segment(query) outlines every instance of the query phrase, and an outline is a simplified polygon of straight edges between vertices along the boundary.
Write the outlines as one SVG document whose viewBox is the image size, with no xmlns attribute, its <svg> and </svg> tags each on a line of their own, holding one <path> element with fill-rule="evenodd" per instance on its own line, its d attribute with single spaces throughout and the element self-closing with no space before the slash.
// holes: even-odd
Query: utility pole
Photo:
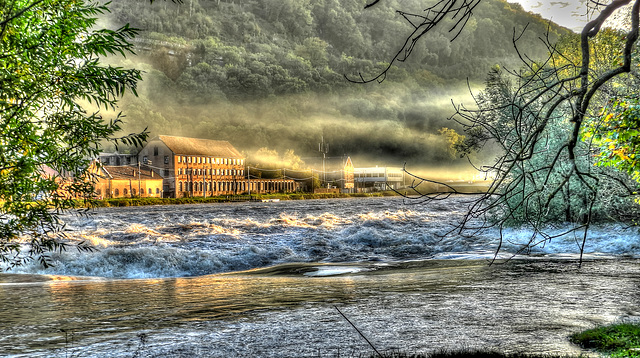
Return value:
<svg viewBox="0 0 640 358">
<path fill-rule="evenodd" d="M 319 152 L 321 152 L 323 156 L 322 163 L 323 180 L 322 183 L 323 189 L 326 182 L 326 170 L 325 165 L 326 155 L 328 152 L 329 148 L 329 144 L 324 142 L 324 138 L 322 135 L 321 139 L 321 143 L 319 143 Z"/>
<path fill-rule="evenodd" d="M 246 169 L 247 173 L 247 187 L 249 199 L 250 202 L 251 200 L 251 195 L 250 176 L 250 169 L 247 158 L 245 158 Z"/>
<path fill-rule="evenodd" d="M 141 198 L 142 197 L 141 190 L 141 172 L 140 161 L 138 161 L 138 194 Z"/>
<path fill-rule="evenodd" d="M 192 157 L 188 157 L 187 162 L 187 181 L 186 183 L 187 187 L 185 191 L 186 191 L 189 193 L 189 197 L 191 197 L 193 196 L 192 189 L 192 184 L 193 186 L 192 179 L 191 170 L 189 166 L 189 165 L 191 158 Z"/>
</svg>

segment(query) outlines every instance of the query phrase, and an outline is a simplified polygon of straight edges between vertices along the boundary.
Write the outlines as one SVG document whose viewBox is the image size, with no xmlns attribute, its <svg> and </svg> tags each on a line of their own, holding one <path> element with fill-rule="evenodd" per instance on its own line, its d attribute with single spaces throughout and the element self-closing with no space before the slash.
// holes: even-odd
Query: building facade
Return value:
<svg viewBox="0 0 640 358">
<path fill-rule="evenodd" d="M 115 166 L 136 165 L 138 162 L 138 154 L 129 154 L 121 153 L 117 152 L 109 153 L 103 152 L 99 154 L 99 161 L 104 165 Z"/>
<path fill-rule="evenodd" d="M 357 191 L 363 192 L 392 189 L 399 189 L 405 186 L 405 174 L 403 168 L 395 167 L 379 167 L 362 168 L 354 168 L 354 183 Z"/>
<path fill-rule="evenodd" d="M 346 191 L 351 192 L 354 190 L 355 186 L 355 180 L 354 167 L 350 157 L 347 157 L 347 161 L 346 159 L 343 169 L 343 187 Z"/>
<path fill-rule="evenodd" d="M 104 165 L 96 169 L 98 181 L 94 186 L 95 197 L 99 199 L 112 198 L 153 197 L 163 197 L 163 178 L 156 172 L 150 168 L 143 166 L 108 166 Z"/>
<path fill-rule="evenodd" d="M 332 192 L 326 189 L 339 189 L 340 192 L 347 193 L 351 193 L 355 192 L 354 171 L 354 167 L 350 157 L 347 157 L 340 160 L 340 162 L 335 161 L 327 166 L 328 170 L 323 177 L 327 179 L 326 187 L 320 188 L 321 190 L 315 189 L 314 192 Z"/>
<path fill-rule="evenodd" d="M 149 141 L 137 156 L 140 162 L 159 170 L 164 179 L 163 190 L 165 197 L 190 197 L 239 194 L 247 191 L 247 181 L 245 173 L 245 160 L 240 153 L 229 142 L 224 141 L 161 135 Z"/>
</svg>

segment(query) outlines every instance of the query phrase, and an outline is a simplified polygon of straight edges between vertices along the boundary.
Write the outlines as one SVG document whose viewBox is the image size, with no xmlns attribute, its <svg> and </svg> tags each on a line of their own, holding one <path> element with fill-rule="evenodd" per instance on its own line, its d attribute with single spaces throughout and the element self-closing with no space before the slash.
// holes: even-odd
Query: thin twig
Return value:
<svg viewBox="0 0 640 358">
<path fill-rule="evenodd" d="M 377 354 L 380 358 L 384 357 L 382 355 L 376 348 L 367 338 L 353 323 L 349 320 L 343 312 L 341 312 L 339 308 L 338 308 L 335 304 L 334 307 L 342 316 L 357 332 L 372 348 Z"/>
</svg>

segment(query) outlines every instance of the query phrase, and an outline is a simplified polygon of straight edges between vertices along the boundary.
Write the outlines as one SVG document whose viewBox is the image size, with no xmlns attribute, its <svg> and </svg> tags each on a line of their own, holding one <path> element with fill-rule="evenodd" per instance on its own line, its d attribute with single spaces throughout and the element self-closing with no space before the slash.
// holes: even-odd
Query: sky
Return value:
<svg viewBox="0 0 640 358">
<path fill-rule="evenodd" d="M 549 19 L 560 25 L 577 32 L 581 31 L 587 20 L 587 8 L 585 0 L 572 0 L 568 1 L 548 0 L 507 0 L 510 2 L 517 2 L 521 4 L 525 10 L 539 14 L 544 18 Z"/>
</svg>

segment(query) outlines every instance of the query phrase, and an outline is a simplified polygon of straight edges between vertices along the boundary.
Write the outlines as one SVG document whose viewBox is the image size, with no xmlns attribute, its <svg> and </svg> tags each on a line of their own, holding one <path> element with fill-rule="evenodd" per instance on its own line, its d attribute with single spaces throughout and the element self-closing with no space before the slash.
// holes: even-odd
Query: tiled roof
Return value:
<svg viewBox="0 0 640 358">
<path fill-rule="evenodd" d="M 133 179 L 138 180 L 138 166 L 109 166 L 103 165 L 103 169 L 114 179 L 126 179 L 124 180 Z M 158 173 L 142 166 L 140 169 L 140 180 L 159 179 L 163 179 Z"/>
<path fill-rule="evenodd" d="M 161 135 L 158 138 L 173 151 L 176 155 L 195 155 L 226 158 L 243 158 L 240 152 L 227 141 L 223 141 L 204 139 Z"/>
</svg>

